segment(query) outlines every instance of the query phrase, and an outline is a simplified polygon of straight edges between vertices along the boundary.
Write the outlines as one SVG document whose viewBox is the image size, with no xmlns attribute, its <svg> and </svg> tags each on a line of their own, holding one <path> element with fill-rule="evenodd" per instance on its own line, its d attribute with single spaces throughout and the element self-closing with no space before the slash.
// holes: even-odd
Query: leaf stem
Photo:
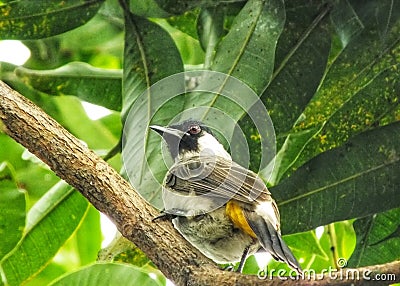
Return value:
<svg viewBox="0 0 400 286">
<path fill-rule="evenodd" d="M 337 240 L 334 223 L 332 223 L 328 225 L 328 234 L 330 241 L 331 245 L 330 249 L 332 253 L 332 259 L 333 257 L 332 265 L 337 269 L 341 268 L 338 264 L 339 257 L 338 253 Z"/>
<path fill-rule="evenodd" d="M 105 161 L 107 161 L 115 156 L 119 153 L 121 152 L 122 148 L 122 136 L 121 136 L 117 144 L 103 157 L 104 162 Z"/>
</svg>

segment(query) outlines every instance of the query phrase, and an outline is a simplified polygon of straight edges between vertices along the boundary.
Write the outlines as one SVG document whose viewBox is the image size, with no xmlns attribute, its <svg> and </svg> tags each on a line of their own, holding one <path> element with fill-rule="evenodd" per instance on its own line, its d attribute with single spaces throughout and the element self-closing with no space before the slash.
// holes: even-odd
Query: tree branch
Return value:
<svg viewBox="0 0 400 286">
<path fill-rule="evenodd" d="M 123 178 L 103 160 L 85 146 L 76 138 L 34 104 L 0 81 L 0 117 L 4 124 L 6 133 L 46 163 L 56 174 L 78 190 L 100 211 L 107 215 L 115 224 L 121 233 L 140 248 L 168 278 L 178 285 L 286 285 L 301 284 L 323 285 L 333 281 L 326 277 L 322 279 L 302 280 L 290 280 L 283 281 L 277 277 L 271 279 L 263 280 L 255 276 L 249 276 L 220 270 L 214 263 L 205 257 L 187 242 L 177 233 L 169 222 L 162 222 L 153 223 L 152 219 L 158 215 L 157 211 L 143 200 Z M 400 281 L 400 261 L 387 264 L 364 268 L 378 273 L 396 273 L 396 281 Z M 347 285 L 369 282 L 362 278 L 357 281 L 353 279 L 335 280 L 336 284 Z"/>
</svg>

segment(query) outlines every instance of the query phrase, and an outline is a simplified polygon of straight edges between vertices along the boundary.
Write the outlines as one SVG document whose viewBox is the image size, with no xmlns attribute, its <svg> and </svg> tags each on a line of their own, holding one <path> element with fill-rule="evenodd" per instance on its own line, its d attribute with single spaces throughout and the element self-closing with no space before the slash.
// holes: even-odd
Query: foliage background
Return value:
<svg viewBox="0 0 400 286">
<path fill-rule="evenodd" d="M 400 197 L 399 193 L 400 147 L 399 65 L 400 61 L 400 9 L 398 1 L 348 1 L 344 0 L 316 1 L 300 0 L 283 2 L 278 0 L 260 1 L 169 1 L 163 0 L 129 1 L 130 13 L 124 13 L 116 0 L 37 1 L 0 1 L 0 39 L 20 39 L 31 51 L 30 58 L 21 68 L 5 62 L 0 64 L 0 78 L 39 106 L 99 154 L 105 155 L 119 142 L 122 126 L 129 107 L 145 89 L 162 78 L 181 71 L 204 68 L 227 73 L 245 82 L 259 94 L 273 120 L 277 137 L 276 167 L 268 183 L 280 209 L 284 237 L 303 267 L 320 271 L 329 267 L 337 267 L 338 258 L 346 258 L 350 267 L 379 264 L 400 259 Z M 165 279 L 137 249 L 121 255 L 116 259 L 125 263 L 95 263 L 102 242 L 99 214 L 81 195 L 63 183 L 45 166 L 5 134 L 0 132 L 0 255 L 2 275 L 12 285 L 72 284 L 76 281 L 108 285 L 133 281 L 141 284 L 165 284 Z M 235 117 L 246 134 L 252 153 L 251 168 L 267 178 L 268 168 L 257 170 L 260 153 L 260 139 L 248 117 L 234 108 L 225 111 L 226 103 L 206 99 L 201 104 L 221 109 Z M 90 120 L 82 106 L 81 99 L 112 110 L 110 115 L 97 120 Z M 257 273 L 259 266 L 253 256 L 246 262 L 245 273 Z M 174 105 L 178 112 L 196 102 L 189 97 Z M 157 123 L 168 122 L 171 111 L 167 107 L 158 116 Z M 121 157 L 117 154 L 107 161 L 116 169 L 121 170 Z M 160 147 L 149 138 L 149 159 L 157 162 L 158 158 L 151 150 Z M 281 264 L 270 261 L 269 268 L 286 268 Z M 322 234 L 314 229 L 320 225 Z"/>
</svg>

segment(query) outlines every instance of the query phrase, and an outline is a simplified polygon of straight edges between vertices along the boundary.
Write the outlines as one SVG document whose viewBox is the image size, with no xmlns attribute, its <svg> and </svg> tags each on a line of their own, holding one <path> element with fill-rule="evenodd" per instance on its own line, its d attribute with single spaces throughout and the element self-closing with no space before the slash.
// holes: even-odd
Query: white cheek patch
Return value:
<svg viewBox="0 0 400 286">
<path fill-rule="evenodd" d="M 218 142 L 211 134 L 207 133 L 200 137 L 199 136 L 198 142 L 199 146 L 200 156 L 219 156 L 229 160 L 232 160 L 230 154 L 224 149 L 223 145 Z"/>
</svg>

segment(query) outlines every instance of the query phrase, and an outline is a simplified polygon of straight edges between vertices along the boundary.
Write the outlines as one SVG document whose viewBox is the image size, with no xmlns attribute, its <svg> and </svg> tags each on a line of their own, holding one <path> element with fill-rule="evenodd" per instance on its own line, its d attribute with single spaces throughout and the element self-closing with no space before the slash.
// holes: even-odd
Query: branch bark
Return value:
<svg viewBox="0 0 400 286">
<path fill-rule="evenodd" d="M 47 164 L 56 174 L 78 190 L 100 211 L 107 215 L 115 224 L 122 235 L 137 245 L 154 263 L 162 271 L 164 275 L 178 285 L 302 285 L 324 285 L 334 281 L 328 276 L 318 279 L 283 280 L 278 277 L 264 280 L 257 277 L 239 274 L 220 270 L 214 263 L 205 257 L 193 247 L 177 233 L 169 222 L 161 222 L 153 223 L 152 219 L 158 215 L 157 211 L 143 200 L 123 178 L 103 160 L 90 150 L 38 107 L 5 84 L 0 81 L 0 117 L 4 123 L 5 131 L 8 135 L 21 144 Z M 373 271 L 369 277 L 373 277 L 374 273 L 391 273 L 396 274 L 396 281 L 400 281 L 400 261 L 392 263 L 357 269 L 357 271 Z M 362 276 L 360 280 L 352 279 L 335 280 L 335 284 L 345 285 L 356 284 L 360 285 L 369 281 Z"/>
</svg>

